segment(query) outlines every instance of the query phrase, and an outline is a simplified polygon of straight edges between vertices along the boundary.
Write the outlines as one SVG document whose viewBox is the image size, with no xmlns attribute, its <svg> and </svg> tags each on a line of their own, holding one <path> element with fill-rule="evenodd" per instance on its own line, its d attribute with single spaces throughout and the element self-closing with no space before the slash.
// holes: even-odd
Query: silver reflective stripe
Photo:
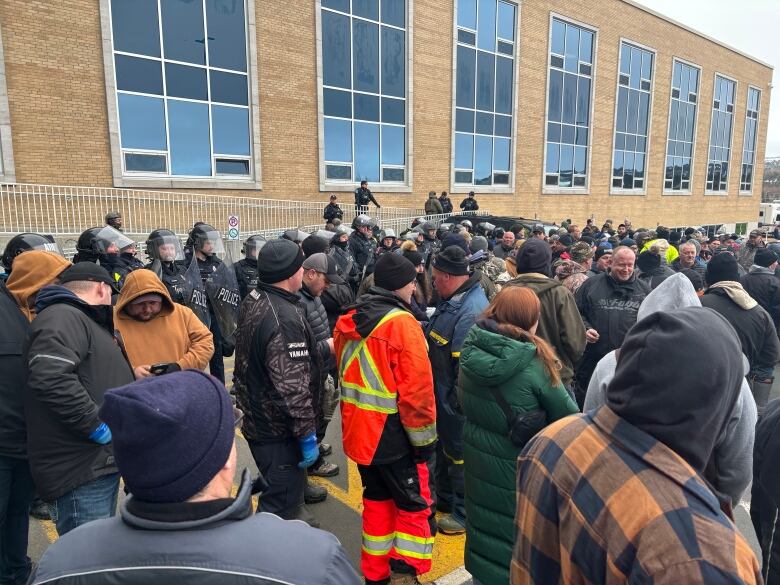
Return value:
<svg viewBox="0 0 780 585">
<path fill-rule="evenodd" d="M 437 439 L 437 433 L 435 424 L 417 428 L 404 427 L 411 444 L 416 447 L 420 447 L 425 446 L 433 442 Z"/>
<path fill-rule="evenodd" d="M 432 555 L 434 538 L 427 539 L 416 537 L 407 538 L 400 533 L 396 533 L 395 542 L 395 548 L 400 553 L 419 558 L 428 558 Z M 416 538 L 416 540 L 411 540 L 411 538 Z M 417 542 L 419 541 L 429 541 L 427 542 Z"/>
<path fill-rule="evenodd" d="M 363 533 L 362 544 L 363 548 L 370 554 L 373 554 L 379 556 L 389 553 L 393 545 L 395 537 L 394 533 L 383 537 L 371 536 Z"/>
<path fill-rule="evenodd" d="M 45 358 L 65 362 L 75 366 L 78 364 L 68 359 L 62 357 L 45 354 L 37 354 L 32 358 L 31 358 L 28 364 L 32 364 L 36 359 L 41 358 Z"/>
<path fill-rule="evenodd" d="M 360 391 L 351 384 L 342 382 L 342 400 L 352 403 L 359 407 L 364 407 L 370 410 L 376 410 L 390 414 L 397 412 L 397 405 L 395 397 L 384 397 Z"/>
<path fill-rule="evenodd" d="M 108 574 L 113 574 L 128 571 L 155 571 L 159 570 L 182 571 L 195 571 L 226 575 L 235 575 L 243 577 L 249 580 L 258 580 L 264 583 L 270 582 L 282 585 L 295 585 L 298 581 L 294 582 L 284 580 L 264 574 L 258 574 L 227 570 L 215 568 L 207 568 L 195 566 L 178 565 L 176 566 L 146 566 L 116 567 L 63 574 L 58 574 L 54 577 L 37 579 L 30 581 L 36 585 L 41 585 L 55 581 L 69 580 L 71 578 L 89 575 Z"/>
</svg>

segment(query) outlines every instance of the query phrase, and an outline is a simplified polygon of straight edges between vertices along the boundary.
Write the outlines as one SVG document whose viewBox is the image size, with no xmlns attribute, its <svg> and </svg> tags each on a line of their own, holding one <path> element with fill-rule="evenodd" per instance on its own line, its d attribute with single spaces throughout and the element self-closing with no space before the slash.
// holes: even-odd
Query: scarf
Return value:
<svg viewBox="0 0 780 585">
<path fill-rule="evenodd" d="M 743 309 L 749 310 L 757 306 L 758 304 L 744 289 L 740 283 L 735 281 L 719 281 L 708 288 L 713 289 L 717 288 L 723 290 L 733 302 Z"/>
</svg>

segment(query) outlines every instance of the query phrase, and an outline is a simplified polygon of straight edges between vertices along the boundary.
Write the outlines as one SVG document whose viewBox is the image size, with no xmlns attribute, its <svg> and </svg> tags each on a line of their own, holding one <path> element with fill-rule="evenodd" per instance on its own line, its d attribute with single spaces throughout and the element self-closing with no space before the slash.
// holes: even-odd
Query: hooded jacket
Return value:
<svg viewBox="0 0 780 585">
<path fill-rule="evenodd" d="M 574 376 L 574 367 L 585 350 L 585 328 L 573 296 L 561 283 L 537 273 L 520 274 L 504 286 L 522 286 L 532 289 L 537 295 L 541 304 L 541 311 L 538 328 L 536 334 L 547 342 L 554 348 L 562 366 L 560 374 L 564 385 L 570 384 Z"/>
<path fill-rule="evenodd" d="M 249 473 L 245 470 L 236 498 L 195 503 L 163 504 L 146 504 L 130 496 L 121 504 L 119 517 L 95 521 L 69 533 L 50 546 L 43 556 L 30 580 L 31 585 L 77 583 L 84 585 L 110 583 L 124 585 L 142 582 L 151 585 L 203 582 L 227 584 L 260 585 L 271 583 L 293 583 L 303 585 L 357 585 L 361 582 L 351 565 L 348 556 L 336 538 L 327 532 L 313 529 L 301 522 L 285 521 L 272 514 L 253 514 Z"/>
<path fill-rule="evenodd" d="M 213 336 L 209 330 L 188 307 L 173 302 L 166 287 L 151 270 L 137 270 L 127 275 L 114 310 L 114 323 L 120 335 L 132 367 L 162 363 L 175 363 L 181 369 L 205 369 L 214 352 Z M 151 292 L 163 298 L 161 312 L 149 321 L 140 321 L 130 316 L 124 309 L 136 299 Z"/>
<path fill-rule="evenodd" d="M 0 330 L 0 374 L 0 455 L 9 457 L 26 458 L 26 430 L 23 400 L 27 375 L 27 365 L 23 358 L 23 346 L 30 329 L 30 321 L 35 311 L 31 304 L 39 290 L 53 281 L 70 263 L 56 254 L 40 251 L 28 251 L 15 258 L 12 273 L 7 283 L 0 283 L 0 319 L 2 323 Z"/>
<path fill-rule="evenodd" d="M 739 503 L 752 478 L 752 453 L 757 415 L 755 403 L 747 381 L 743 379 L 741 384 L 740 397 L 731 413 L 726 429 L 717 442 L 713 456 L 713 465 L 708 469 L 707 478 L 717 491 L 729 497 L 734 506 Z M 665 312 L 688 307 L 701 307 L 701 303 L 690 281 L 683 274 L 677 274 L 667 279 L 646 297 L 639 309 L 637 319 L 639 321 L 656 312 Z M 584 411 L 594 410 L 606 404 L 607 388 L 614 377 L 617 360 L 616 352 L 612 351 L 602 358 L 598 363 L 591 379 L 584 402 Z"/>
<path fill-rule="evenodd" d="M 755 449 L 753 455 L 753 480 L 751 496 L 750 516 L 762 551 L 762 572 L 766 585 L 777 585 L 780 581 L 780 539 L 776 537 L 780 532 L 780 515 L 777 511 L 780 507 L 780 469 L 777 464 L 780 459 L 780 401 L 775 400 L 770 402 L 756 428 Z"/>
<path fill-rule="evenodd" d="M 753 265 L 748 274 L 741 277 L 740 281 L 745 291 L 763 307 L 771 316 L 776 328 L 780 327 L 780 280 L 771 269 L 760 266 Z"/>
<path fill-rule="evenodd" d="M 367 294 L 360 297 L 337 322 L 334 334 L 334 340 L 342 394 L 341 405 L 344 451 L 349 458 L 361 465 L 386 464 L 409 456 L 436 443 L 436 403 L 434 398 L 431 364 L 427 358 L 424 336 L 408 305 L 391 292 L 374 286 Z"/>
<path fill-rule="evenodd" d="M 24 358 L 29 370 L 25 400 L 28 458 L 38 493 L 43 500 L 49 502 L 94 479 L 117 472 L 111 446 L 98 444 L 88 438 L 101 423 L 97 413 L 107 389 L 130 384 L 134 379 L 132 370 L 121 348 L 114 337 L 112 307 L 89 305 L 63 286 L 47 286 L 38 293 L 35 308 L 37 313 L 24 349 Z"/>
<path fill-rule="evenodd" d="M 545 410 L 548 424 L 579 411 L 562 384 L 552 385 L 548 374 L 539 358 L 535 344 L 516 340 L 498 333 L 494 321 L 478 321 L 468 333 L 460 359 L 460 384 L 462 405 L 465 416 L 464 439 L 465 503 L 469 527 L 465 553 L 465 568 L 484 585 L 506 585 L 509 581 L 509 567 L 514 543 L 513 526 L 516 505 L 514 476 L 517 457 L 522 449 L 510 441 L 506 416 L 495 399 L 493 392 L 499 391 L 515 413 Z"/>
</svg>

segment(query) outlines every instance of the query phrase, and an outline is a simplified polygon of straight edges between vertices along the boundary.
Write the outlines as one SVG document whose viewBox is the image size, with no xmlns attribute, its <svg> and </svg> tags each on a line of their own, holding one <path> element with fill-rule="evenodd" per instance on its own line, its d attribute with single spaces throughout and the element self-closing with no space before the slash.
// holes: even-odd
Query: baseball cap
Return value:
<svg viewBox="0 0 780 585">
<path fill-rule="evenodd" d="M 75 264 L 62 272 L 59 278 L 60 283 L 64 284 L 70 282 L 80 281 L 101 282 L 111 286 L 116 285 L 106 269 L 92 262 L 81 262 Z"/>
<path fill-rule="evenodd" d="M 307 258 L 303 263 L 304 270 L 314 270 L 319 273 L 325 274 L 328 281 L 333 284 L 344 284 L 344 280 L 338 273 L 336 263 L 334 259 L 324 253 L 315 253 Z"/>
</svg>

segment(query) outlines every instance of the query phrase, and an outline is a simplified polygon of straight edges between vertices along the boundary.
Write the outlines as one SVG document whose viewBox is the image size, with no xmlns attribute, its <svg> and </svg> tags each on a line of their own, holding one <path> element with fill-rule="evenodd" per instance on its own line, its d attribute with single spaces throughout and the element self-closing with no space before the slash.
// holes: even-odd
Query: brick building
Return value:
<svg viewBox="0 0 780 585">
<path fill-rule="evenodd" d="M 636 225 L 678 225 L 753 222 L 758 218 L 772 67 L 627 0 L 582 1 L 574 0 L 296 0 L 70 0 L 66 2 L 1 1 L 0 141 L 5 182 L 175 190 L 324 202 L 329 192 L 344 191 L 345 199 L 365 177 L 381 204 L 419 208 L 429 190 L 450 191 L 456 204 L 471 189 L 491 212 L 549 219 L 630 217 Z"/>
</svg>

